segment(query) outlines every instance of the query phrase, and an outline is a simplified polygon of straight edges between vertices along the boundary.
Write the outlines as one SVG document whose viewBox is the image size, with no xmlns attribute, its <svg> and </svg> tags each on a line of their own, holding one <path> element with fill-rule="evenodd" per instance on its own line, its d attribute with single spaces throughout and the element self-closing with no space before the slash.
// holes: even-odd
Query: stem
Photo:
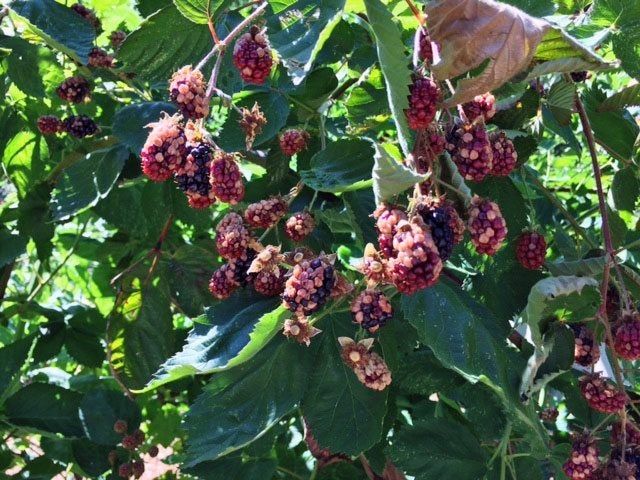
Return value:
<svg viewBox="0 0 640 480">
<path fill-rule="evenodd" d="M 11 273 L 16 262 L 11 262 L 6 265 L 0 269 L 0 303 L 4 299 L 4 295 L 5 295 L 9 280 L 11 276 Z"/>
<path fill-rule="evenodd" d="M 438 178 L 434 178 L 434 179 L 437 183 L 442 185 L 448 189 L 449 189 L 457 193 L 460 197 L 464 199 L 468 199 L 468 195 L 452 185 Z"/>
<path fill-rule="evenodd" d="M 374 472 L 364 454 L 363 453 L 359 455 L 359 458 L 367 476 L 370 480 L 380 480 L 383 478 L 379 476 Z"/>
<path fill-rule="evenodd" d="M 284 467 L 279 466 L 278 465 L 277 470 L 282 472 L 296 479 L 300 480 L 304 480 L 304 477 Z"/>
<path fill-rule="evenodd" d="M 216 86 L 219 72 L 223 57 L 224 57 L 225 49 L 221 49 L 214 65 L 206 92 L 206 98 L 210 98 Z"/>
</svg>

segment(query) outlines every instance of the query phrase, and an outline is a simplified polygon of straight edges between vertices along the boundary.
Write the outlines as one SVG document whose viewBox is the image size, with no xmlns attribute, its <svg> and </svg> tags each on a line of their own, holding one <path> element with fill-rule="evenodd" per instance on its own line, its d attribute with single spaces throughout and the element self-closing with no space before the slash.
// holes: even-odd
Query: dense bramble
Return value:
<svg viewBox="0 0 640 480">
<path fill-rule="evenodd" d="M 600 412 L 609 414 L 618 412 L 625 407 L 627 400 L 626 394 L 618 390 L 615 386 L 603 378 L 598 374 L 593 374 L 582 377 L 580 381 L 580 389 L 583 396 L 591 408 Z"/>
<path fill-rule="evenodd" d="M 422 219 L 428 228 L 432 238 L 437 248 L 442 261 L 446 261 L 451 255 L 454 245 L 454 233 L 451 220 L 448 209 L 441 206 L 443 202 L 437 198 L 428 196 L 423 198 L 417 207 L 416 212 Z"/>
<path fill-rule="evenodd" d="M 547 246 L 546 241 L 543 235 L 534 231 L 525 231 L 518 237 L 516 248 L 516 256 L 519 263 L 525 268 L 532 270 L 537 270 L 544 264 Z"/>
<path fill-rule="evenodd" d="M 275 225 L 288 211 L 288 204 L 281 196 L 275 196 L 249 205 L 245 211 L 244 217 L 248 224 L 255 228 L 261 228 L 266 229 Z"/>
<path fill-rule="evenodd" d="M 96 15 L 94 11 L 79 3 L 76 3 L 72 5 L 71 4 L 70 8 L 92 25 L 97 32 L 100 32 L 102 29 L 102 25 L 100 19 Z"/>
<path fill-rule="evenodd" d="M 175 175 L 174 179 L 179 188 L 186 194 L 190 206 L 198 209 L 205 208 L 215 203 L 215 196 L 211 188 L 210 181 L 210 167 L 212 151 L 212 147 L 205 143 L 199 143 L 194 146 L 190 147 L 180 174 Z"/>
<path fill-rule="evenodd" d="M 210 166 L 210 182 L 213 194 L 220 201 L 234 205 L 241 201 L 244 197 L 245 193 L 245 185 L 235 155 L 226 153 L 218 149 L 214 154 Z"/>
<path fill-rule="evenodd" d="M 621 357 L 628 360 L 635 360 L 640 359 L 640 314 L 637 312 L 625 312 L 616 323 L 614 334 L 614 348 L 617 354 Z"/>
<path fill-rule="evenodd" d="M 37 126 L 39 131 L 44 135 L 52 135 L 63 131 L 63 124 L 61 120 L 57 117 L 53 115 L 45 115 L 39 117 L 37 121 Z"/>
<path fill-rule="evenodd" d="M 294 213 L 285 223 L 285 232 L 288 237 L 295 242 L 301 242 L 312 233 L 315 227 L 315 221 L 313 216 L 307 211 Z"/>
<path fill-rule="evenodd" d="M 82 138 L 93 135 L 99 131 L 97 124 L 89 117 L 85 115 L 72 115 L 65 118 L 62 122 L 64 131 L 70 135 L 77 138 Z"/>
<path fill-rule="evenodd" d="M 270 74 L 273 63 L 271 51 L 265 31 L 254 25 L 250 29 L 250 31 L 242 35 L 235 44 L 233 52 L 233 61 L 240 74 L 241 78 L 247 83 L 261 85 Z"/>
<path fill-rule="evenodd" d="M 507 138 L 505 132 L 501 131 L 490 134 L 489 139 L 492 150 L 492 168 L 490 174 L 497 176 L 507 176 L 516 168 L 518 157 L 513 142 Z"/>
<path fill-rule="evenodd" d="M 209 113 L 209 99 L 206 95 L 207 84 L 202 73 L 192 69 L 191 64 L 183 67 L 174 73 L 171 79 L 169 87 L 170 98 L 178 107 L 181 114 L 186 118 L 195 119 L 199 119 L 207 117 Z"/>
<path fill-rule="evenodd" d="M 92 67 L 101 68 L 113 68 L 114 64 L 114 57 L 110 55 L 104 50 L 100 48 L 95 47 L 91 49 L 91 50 L 88 56 L 88 65 Z"/>
<path fill-rule="evenodd" d="M 458 169 L 464 179 L 478 182 L 482 180 L 491 173 L 493 166 L 493 154 L 490 142 L 485 128 L 482 123 L 463 123 L 453 128 L 447 136 L 447 145 L 446 147 Z"/>
<path fill-rule="evenodd" d="M 393 246 L 393 237 L 397 230 L 397 225 L 403 220 L 407 220 L 407 214 L 401 209 L 395 206 L 382 204 L 372 214 L 376 221 L 376 228 L 378 232 L 378 240 L 381 253 L 387 258 L 392 257 L 394 253 Z"/>
<path fill-rule="evenodd" d="M 472 198 L 468 213 L 468 220 L 467 227 L 471 235 L 472 242 L 477 252 L 482 254 L 493 255 L 499 250 L 507 234 L 507 228 L 506 223 L 497 204 L 489 200 L 476 196 Z"/>
<path fill-rule="evenodd" d="M 167 180 L 175 173 L 180 174 L 187 155 L 186 138 L 184 129 L 180 123 L 180 116 L 169 116 L 165 114 L 159 121 L 147 125 L 151 130 L 140 154 L 142 171 L 149 179 L 159 182 Z"/>
<path fill-rule="evenodd" d="M 600 465 L 598 454 L 598 450 L 596 440 L 586 434 L 575 439 L 572 446 L 570 456 L 563 466 L 563 471 L 570 479 L 577 480 L 583 480 L 591 478 Z"/>
<path fill-rule="evenodd" d="M 330 295 L 336 281 L 335 270 L 332 264 L 327 257 L 322 256 L 311 260 L 304 260 L 293 267 L 290 277 L 286 280 L 285 289 L 282 295 L 284 306 L 293 312 L 308 315 L 316 311 L 326 302 Z"/>
<path fill-rule="evenodd" d="M 380 291 L 368 289 L 359 294 L 354 300 L 351 305 L 351 312 L 354 322 L 360 325 L 371 333 L 376 332 L 379 328 L 384 326 L 393 315 L 393 310 L 391 304 L 386 296 Z"/>
<path fill-rule="evenodd" d="M 592 330 L 583 324 L 570 324 L 575 337 L 574 352 L 574 361 L 580 365 L 586 367 L 593 365 L 600 359 L 600 350 L 599 346 L 595 340 Z"/>
<path fill-rule="evenodd" d="M 431 123 L 434 119 L 439 105 L 442 99 L 442 94 L 440 89 L 436 83 L 429 77 L 415 76 L 412 83 L 409 88 L 410 92 L 409 97 L 409 107 L 405 111 L 409 127 L 414 130 L 420 130 L 428 128 Z"/>
<path fill-rule="evenodd" d="M 306 131 L 298 129 L 288 129 L 279 135 L 279 143 L 282 153 L 286 156 L 292 156 L 306 149 L 309 139 L 309 135 Z"/>
<path fill-rule="evenodd" d="M 481 118 L 486 122 L 493 118 L 496 112 L 495 103 L 495 97 L 490 93 L 486 93 L 481 95 L 476 96 L 473 100 L 462 105 L 463 110 L 469 122 L 474 122 L 476 119 Z"/>
<path fill-rule="evenodd" d="M 87 79 L 79 75 L 67 78 L 57 87 L 56 92 L 61 99 L 69 102 L 77 104 L 90 101 L 92 87 Z"/>
</svg>

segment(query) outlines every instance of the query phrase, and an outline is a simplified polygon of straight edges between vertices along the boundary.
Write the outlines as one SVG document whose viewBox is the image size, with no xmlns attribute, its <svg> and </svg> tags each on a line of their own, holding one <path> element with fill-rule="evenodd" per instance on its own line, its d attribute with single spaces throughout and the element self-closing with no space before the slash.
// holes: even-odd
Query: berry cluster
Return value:
<svg viewBox="0 0 640 480">
<path fill-rule="evenodd" d="M 490 134 L 489 141 L 492 149 L 493 165 L 491 172 L 492 175 L 499 176 L 507 176 L 516 168 L 518 156 L 513 143 L 503 131 Z"/>
<path fill-rule="evenodd" d="M 109 37 L 110 42 L 112 47 L 115 49 L 119 48 L 126 39 L 127 35 L 124 31 L 120 30 L 116 30 L 111 33 Z"/>
<path fill-rule="evenodd" d="M 357 343 L 352 339 L 347 337 L 338 337 L 341 348 L 341 356 L 345 364 L 353 370 L 358 380 L 368 388 L 375 390 L 383 390 L 392 382 L 391 373 L 385 361 L 376 352 L 370 351 L 373 344 L 373 339 L 369 339 L 363 340 Z"/>
<path fill-rule="evenodd" d="M 250 28 L 250 31 L 242 35 L 235 44 L 233 52 L 233 62 L 239 72 L 242 79 L 247 83 L 261 85 L 270 74 L 273 63 L 273 60 L 268 40 L 264 31 L 255 25 Z"/>
<path fill-rule="evenodd" d="M 397 230 L 398 225 L 402 220 L 407 220 L 407 213 L 399 207 L 382 204 L 373 212 L 373 216 L 376 220 L 376 228 L 378 232 L 378 240 L 380 251 L 386 258 L 390 258 L 394 255 L 393 244 L 393 238 Z"/>
<path fill-rule="evenodd" d="M 464 223 L 458 214 L 453 205 L 442 198 L 430 196 L 422 197 L 416 208 L 416 212 L 428 227 L 439 253 L 440 258 L 445 261 L 450 257 L 454 246 L 462 240 L 464 233 Z"/>
<path fill-rule="evenodd" d="M 283 331 L 283 334 L 288 338 L 290 338 L 301 344 L 309 346 L 312 338 L 322 332 L 313 326 L 306 317 L 302 315 L 298 315 L 293 318 L 285 320 Z"/>
<path fill-rule="evenodd" d="M 248 272 L 251 263 L 255 257 L 256 253 L 253 249 L 248 249 L 239 257 L 229 260 L 212 274 L 209 284 L 209 292 L 216 298 L 222 300 L 228 298 L 237 288 L 245 286 L 253 281 L 253 275 Z"/>
<path fill-rule="evenodd" d="M 99 128 L 95 122 L 89 117 L 85 115 L 71 115 L 62 120 L 63 130 L 73 137 L 79 138 L 83 138 L 87 136 L 91 136 L 98 132 Z"/>
<path fill-rule="evenodd" d="M 44 135 L 50 135 L 58 133 L 63 131 L 63 123 L 57 116 L 51 115 L 40 116 L 37 120 L 37 126 L 39 131 Z"/>
<path fill-rule="evenodd" d="M 140 447 L 144 444 L 145 436 L 143 430 L 137 429 L 128 434 L 129 426 L 125 420 L 119 419 L 114 424 L 113 428 L 116 433 L 122 436 L 121 445 L 125 452 L 121 451 L 113 450 L 109 452 L 108 459 L 111 466 L 117 473 L 120 478 L 141 478 L 145 471 L 145 465 L 140 455 L 142 453 Z M 155 457 L 158 453 L 158 449 L 155 445 L 148 449 L 148 453 L 151 457 Z"/>
</svg>

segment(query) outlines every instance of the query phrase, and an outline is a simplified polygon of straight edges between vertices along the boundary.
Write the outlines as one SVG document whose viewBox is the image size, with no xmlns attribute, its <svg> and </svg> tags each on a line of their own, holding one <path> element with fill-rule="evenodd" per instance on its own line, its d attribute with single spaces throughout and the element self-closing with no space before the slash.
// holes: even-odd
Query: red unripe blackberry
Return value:
<svg viewBox="0 0 640 480">
<path fill-rule="evenodd" d="M 210 181 L 213 193 L 218 200 L 234 205 L 241 201 L 244 197 L 245 193 L 245 187 L 240 169 L 233 154 L 229 154 L 219 150 L 215 152 L 210 167 Z"/>
<path fill-rule="evenodd" d="M 233 54 L 233 62 L 239 72 L 242 79 L 247 83 L 261 85 L 270 74 L 273 63 L 271 51 L 265 31 L 254 25 L 250 28 L 249 32 L 242 35 L 235 43 Z"/>
<path fill-rule="evenodd" d="M 494 255 L 500 248 L 507 235 L 507 228 L 506 223 L 497 204 L 489 200 L 474 195 L 469 206 L 467 227 L 471 235 L 472 242 L 477 252 L 489 255 Z"/>
<path fill-rule="evenodd" d="M 309 324 L 308 319 L 302 316 L 297 316 L 293 318 L 285 320 L 284 324 L 283 333 L 286 337 L 294 339 L 296 342 L 309 346 L 312 338 L 321 332 L 320 330 Z"/>
<path fill-rule="evenodd" d="M 219 255 L 228 260 L 242 257 L 248 248 L 251 236 L 248 230 L 243 223 L 232 222 L 227 224 L 222 220 L 216 229 L 216 245 Z"/>
<path fill-rule="evenodd" d="M 248 224 L 255 228 L 261 228 L 266 229 L 271 227 L 277 223 L 288 211 L 288 204 L 281 196 L 275 196 L 249 205 L 246 210 L 244 216 Z"/>
<path fill-rule="evenodd" d="M 116 463 L 118 460 L 118 455 L 116 450 L 112 450 L 108 453 L 108 457 L 107 457 L 109 464 L 113 467 Z"/>
<path fill-rule="evenodd" d="M 596 442 L 592 437 L 586 435 L 577 438 L 574 440 L 569 458 L 563 466 L 563 471 L 570 479 L 581 480 L 590 479 L 599 467 L 600 463 L 598 456 L 598 450 Z"/>
<path fill-rule="evenodd" d="M 640 446 L 640 428 L 636 424 L 631 421 L 627 419 L 626 424 L 626 444 L 631 445 Z M 613 424 L 611 432 L 611 444 L 613 445 L 622 444 L 622 421 L 619 421 Z"/>
<path fill-rule="evenodd" d="M 604 413 L 617 413 L 625 407 L 627 400 L 626 394 L 618 390 L 614 385 L 603 378 L 598 374 L 586 375 L 580 379 L 580 389 L 583 396 L 586 400 L 590 407 L 597 411 Z"/>
<path fill-rule="evenodd" d="M 488 122 L 492 118 L 493 118 L 496 112 L 495 103 L 495 97 L 490 93 L 486 93 L 481 95 L 477 95 L 472 101 L 463 104 L 462 107 L 469 122 L 472 122 L 478 118 L 483 116 L 484 122 Z"/>
<path fill-rule="evenodd" d="M 238 282 L 236 282 L 234 268 L 228 264 L 225 264 L 214 272 L 209 282 L 209 291 L 215 298 L 223 300 L 229 297 L 239 286 Z"/>
<path fill-rule="evenodd" d="M 180 173 L 187 156 L 186 138 L 184 129 L 180 123 L 180 116 L 169 116 L 165 114 L 159 121 L 147 125 L 151 130 L 141 152 L 141 164 L 143 173 L 151 180 L 159 182 L 167 180 L 175 173 Z"/>
<path fill-rule="evenodd" d="M 419 217 L 415 217 L 410 221 L 402 221 L 398 224 L 396 233 L 393 238 L 393 247 L 395 251 L 395 256 L 389 259 L 388 268 L 391 280 L 400 292 L 406 294 L 412 294 L 419 290 L 426 288 L 436 283 L 443 266 L 438 250 L 427 228 Z"/>
<path fill-rule="evenodd" d="M 365 247 L 363 260 L 360 266 L 360 270 L 367 279 L 370 282 L 374 284 L 383 283 L 389 280 L 388 276 L 386 259 L 378 252 L 372 244 L 367 244 Z"/>
<path fill-rule="evenodd" d="M 132 462 L 132 471 L 134 478 L 140 478 L 144 474 L 145 468 L 144 462 L 140 460 Z"/>
<path fill-rule="evenodd" d="M 286 270 L 280 266 L 277 273 L 273 271 L 265 270 L 256 273 L 252 283 L 255 291 L 263 295 L 272 297 L 282 294 L 284 290 L 286 278 L 285 279 Z"/>
<path fill-rule="evenodd" d="M 118 419 L 114 424 L 113 428 L 116 433 L 120 434 L 124 434 L 127 432 L 128 426 L 126 421 L 121 419 Z"/>
<path fill-rule="evenodd" d="M 88 56 L 88 65 L 92 67 L 101 68 L 113 68 L 114 64 L 114 57 L 110 55 L 104 50 L 100 48 L 95 47 L 91 49 L 91 50 Z"/>
<path fill-rule="evenodd" d="M 502 176 L 508 176 L 515 168 L 517 164 L 517 154 L 513 142 L 507 137 L 504 131 L 492 133 L 489 138 L 491 144 L 493 161 L 492 166 L 491 175 Z"/>
<path fill-rule="evenodd" d="M 176 174 L 174 179 L 179 188 L 186 194 L 190 206 L 197 209 L 205 208 L 215 203 L 215 196 L 212 190 L 210 182 L 210 166 L 212 154 L 211 146 L 205 143 L 199 143 L 188 149 L 188 153 L 181 169 L 181 174 Z"/>
<path fill-rule="evenodd" d="M 202 73 L 192 69 L 191 65 L 187 65 L 175 72 L 172 77 L 169 86 L 170 98 L 178 107 L 181 113 L 185 118 L 196 119 L 205 118 L 209 113 L 209 99 L 206 95 L 207 84 Z"/>
<path fill-rule="evenodd" d="M 640 315 L 636 312 L 625 312 L 617 322 L 615 326 L 614 339 L 614 349 L 619 356 L 628 360 L 635 360 L 640 359 Z"/>
<path fill-rule="evenodd" d="M 159 448 L 155 445 L 150 447 L 148 453 L 150 457 L 155 458 L 159 453 Z"/>
<path fill-rule="evenodd" d="M 61 99 L 76 104 L 90 101 L 92 87 L 88 80 L 83 77 L 78 75 L 79 76 L 68 77 L 56 88 L 56 92 Z"/>
<path fill-rule="evenodd" d="M 336 278 L 334 267 L 327 257 L 322 256 L 311 260 L 304 260 L 294 266 L 285 284 L 285 289 L 282 295 L 284 306 L 293 312 L 305 315 L 308 315 L 318 310 L 328 299 L 335 284 Z"/>
<path fill-rule="evenodd" d="M 392 257 L 394 253 L 393 246 L 393 237 L 397 230 L 397 225 L 403 220 L 407 220 L 407 216 L 406 212 L 395 206 L 382 204 L 378 206 L 372 215 L 376 220 L 376 228 L 378 232 L 378 240 L 381 253 L 388 258 Z"/>
<path fill-rule="evenodd" d="M 431 39 L 427 30 L 425 27 L 419 27 L 416 32 L 416 36 L 414 46 L 417 52 L 418 58 L 423 61 L 429 66 L 433 61 L 433 50 L 431 42 Z"/>
<path fill-rule="evenodd" d="M 553 407 L 551 408 L 547 408 L 540 412 L 539 416 L 542 421 L 545 422 L 549 423 L 553 423 L 557 420 L 559 413 L 558 409 Z"/>
<path fill-rule="evenodd" d="M 387 297 L 380 291 L 367 289 L 358 295 L 351 304 L 351 311 L 354 322 L 360 325 L 371 333 L 375 332 L 387 322 L 393 315 L 393 309 Z"/>
<path fill-rule="evenodd" d="M 303 240 L 312 233 L 315 227 L 315 221 L 313 216 L 307 211 L 294 213 L 286 222 L 285 225 L 285 232 L 288 237 L 295 242 L 299 242 Z"/>
<path fill-rule="evenodd" d="M 441 206 L 441 200 L 430 196 L 425 196 L 417 206 L 416 212 L 422 219 L 429 229 L 432 238 L 436 245 L 441 259 L 445 262 L 450 256 L 454 246 L 454 235 L 449 214 L 449 210 Z"/>
<path fill-rule="evenodd" d="M 282 153 L 286 156 L 290 157 L 304 150 L 306 150 L 309 139 L 309 135 L 306 131 L 298 129 L 287 129 L 279 137 L 279 143 Z"/>
<path fill-rule="evenodd" d="M 93 135 L 99 131 L 97 124 L 89 117 L 85 115 L 71 115 L 63 120 L 63 130 L 72 136 L 78 138 L 82 138 Z"/>
<path fill-rule="evenodd" d="M 544 264 L 547 246 L 546 241 L 543 235 L 535 231 L 525 231 L 518 238 L 516 249 L 516 256 L 518 261 L 524 268 L 532 270 L 537 270 Z"/>
<path fill-rule="evenodd" d="M 362 365 L 356 367 L 354 371 L 359 381 L 364 384 L 367 388 L 380 391 L 384 390 L 392 382 L 391 373 L 386 363 L 382 357 L 375 352 L 368 352 Z"/>
<path fill-rule="evenodd" d="M 594 337 L 593 331 L 583 324 L 570 324 L 575 337 L 574 356 L 575 362 L 582 366 L 587 367 L 596 363 L 600 357 L 600 349 Z"/>
<path fill-rule="evenodd" d="M 447 201 L 443 201 L 441 206 L 447 213 L 449 217 L 449 224 L 452 230 L 453 234 L 453 244 L 456 245 L 462 242 L 466 228 L 465 227 L 465 223 L 460 216 L 452 202 Z"/>
<path fill-rule="evenodd" d="M 127 36 L 127 34 L 123 31 L 119 30 L 111 32 L 110 37 L 109 37 L 112 47 L 116 49 L 120 47 L 125 40 Z"/>
<path fill-rule="evenodd" d="M 130 478 L 133 474 L 133 469 L 132 464 L 127 462 L 120 465 L 118 469 L 118 475 L 122 478 Z"/>
<path fill-rule="evenodd" d="M 489 138 L 483 124 L 475 124 L 463 123 L 453 129 L 447 137 L 447 148 L 460 173 L 464 179 L 474 181 L 482 181 L 485 177 L 491 173 L 493 165 L 493 154 Z"/>
<path fill-rule="evenodd" d="M 127 435 L 123 437 L 122 441 L 122 445 L 124 449 L 131 450 L 135 450 L 138 446 L 139 444 L 133 434 L 129 435 Z"/>
<path fill-rule="evenodd" d="M 96 15 L 94 11 L 90 9 L 79 3 L 75 3 L 69 7 L 77 13 L 77 14 L 81 16 L 92 25 L 97 32 L 99 32 L 102 30 L 102 26 L 101 22 Z"/>
<path fill-rule="evenodd" d="M 39 131 L 44 135 L 50 135 L 58 133 L 63 131 L 63 124 L 61 120 L 56 116 L 52 115 L 42 115 L 37 120 L 37 126 Z"/>
<path fill-rule="evenodd" d="M 409 98 L 409 108 L 405 112 L 408 122 L 410 128 L 414 130 L 427 129 L 435 117 L 438 106 L 442 99 L 442 94 L 437 84 L 430 77 L 424 77 L 418 76 L 413 78 L 413 83 L 409 86 L 410 93 Z"/>
</svg>

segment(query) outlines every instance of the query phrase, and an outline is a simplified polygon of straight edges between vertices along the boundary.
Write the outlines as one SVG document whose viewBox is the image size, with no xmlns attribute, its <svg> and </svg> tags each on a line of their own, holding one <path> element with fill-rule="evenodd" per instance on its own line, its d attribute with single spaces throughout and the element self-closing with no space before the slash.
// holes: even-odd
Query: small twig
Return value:
<svg viewBox="0 0 640 480">
<path fill-rule="evenodd" d="M 359 457 L 360 460 L 364 470 L 367 476 L 370 480 L 383 480 L 383 477 L 381 477 L 374 472 L 364 454 L 360 454 Z"/>
<path fill-rule="evenodd" d="M 215 89 L 223 57 L 224 57 L 225 49 L 221 49 L 219 54 L 214 65 L 209 82 L 206 93 L 206 97 L 210 98 Z"/>
<path fill-rule="evenodd" d="M 5 295 L 8 284 L 15 262 L 11 262 L 6 265 L 0 269 L 0 303 L 4 299 L 4 295 Z"/>
<path fill-rule="evenodd" d="M 421 26 L 425 25 L 424 24 L 426 19 L 425 15 L 421 12 L 411 0 L 405 0 L 412 12 L 415 17 L 420 25 Z"/>
</svg>

